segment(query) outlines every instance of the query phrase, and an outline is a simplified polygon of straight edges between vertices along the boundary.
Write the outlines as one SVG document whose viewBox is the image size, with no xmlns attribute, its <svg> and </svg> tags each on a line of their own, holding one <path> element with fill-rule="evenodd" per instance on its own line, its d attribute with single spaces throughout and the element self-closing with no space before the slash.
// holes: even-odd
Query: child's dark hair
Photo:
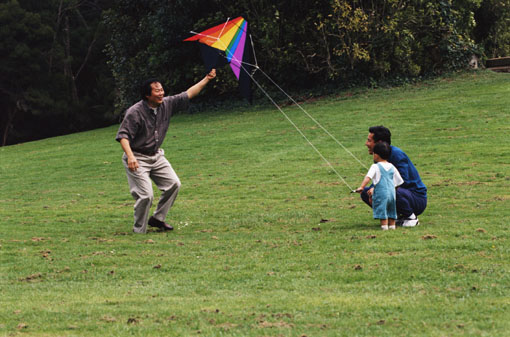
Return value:
<svg viewBox="0 0 510 337">
<path fill-rule="evenodd" d="M 373 149 L 373 152 L 378 155 L 384 160 L 390 159 L 389 158 L 391 154 L 391 149 L 390 145 L 386 142 L 379 142 L 377 143 L 376 143 Z"/>
<path fill-rule="evenodd" d="M 141 100 L 147 100 L 147 96 L 151 96 L 152 92 L 152 89 L 151 84 L 156 82 L 161 83 L 157 78 L 151 78 L 146 80 L 141 84 L 140 89 Z"/>
</svg>

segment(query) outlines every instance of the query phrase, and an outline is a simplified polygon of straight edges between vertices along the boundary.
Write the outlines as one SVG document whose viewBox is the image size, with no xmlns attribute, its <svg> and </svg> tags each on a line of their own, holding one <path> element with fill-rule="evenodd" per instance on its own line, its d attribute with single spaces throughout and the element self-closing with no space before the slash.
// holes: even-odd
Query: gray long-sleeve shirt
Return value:
<svg viewBox="0 0 510 337">
<path fill-rule="evenodd" d="M 158 150 L 164 141 L 169 125 L 170 119 L 175 112 L 181 110 L 186 110 L 189 106 L 189 99 L 186 92 L 181 93 L 173 96 L 168 96 L 164 97 L 162 104 L 156 109 L 157 113 L 154 113 L 145 100 L 139 101 L 128 109 L 116 135 L 116 140 L 120 142 L 122 138 L 128 139 L 132 151 L 148 155 L 154 155 Z"/>
</svg>

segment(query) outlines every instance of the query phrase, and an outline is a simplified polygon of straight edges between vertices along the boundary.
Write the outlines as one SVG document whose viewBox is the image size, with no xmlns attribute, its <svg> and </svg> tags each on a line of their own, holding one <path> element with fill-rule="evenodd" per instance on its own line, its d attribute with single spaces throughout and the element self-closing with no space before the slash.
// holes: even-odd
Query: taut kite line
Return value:
<svg viewBox="0 0 510 337">
<path fill-rule="evenodd" d="M 340 179 L 349 189 L 352 193 L 352 188 L 333 166 L 272 98 L 253 77 L 256 70 L 258 70 L 267 78 L 314 122 L 318 126 L 339 145 L 355 159 L 366 169 L 368 169 L 363 163 L 312 116 L 259 67 L 256 60 L 253 43 L 251 36 L 248 32 L 248 23 L 242 16 L 231 20 L 229 19 L 224 23 L 213 27 L 199 33 L 191 31 L 192 37 L 186 39 L 183 41 L 195 41 L 199 42 L 203 60 L 208 72 L 209 70 L 229 64 L 238 80 L 241 93 L 251 104 L 251 81 L 253 81 L 257 86 L 267 97 L 327 164 Z M 252 63 L 252 59 L 255 59 L 255 64 Z M 247 43 L 248 38 L 250 43 Z"/>
</svg>

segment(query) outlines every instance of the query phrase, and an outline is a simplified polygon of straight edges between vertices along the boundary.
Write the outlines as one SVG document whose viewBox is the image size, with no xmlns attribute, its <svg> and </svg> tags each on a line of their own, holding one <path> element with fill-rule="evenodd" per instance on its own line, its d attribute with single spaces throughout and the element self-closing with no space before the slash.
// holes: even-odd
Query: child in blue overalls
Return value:
<svg viewBox="0 0 510 337">
<path fill-rule="evenodd" d="M 396 188 L 402 184 L 403 180 L 397 169 L 393 165 L 387 161 L 391 154 L 391 148 L 389 144 L 385 142 L 378 142 L 373 149 L 373 155 L 374 163 L 370 168 L 361 185 L 355 192 L 361 193 L 371 179 L 374 186 L 374 191 L 372 197 L 372 201 L 373 215 L 374 219 L 380 219 L 381 228 L 384 230 L 395 229 L 395 219 L 397 218 L 396 209 Z"/>
</svg>

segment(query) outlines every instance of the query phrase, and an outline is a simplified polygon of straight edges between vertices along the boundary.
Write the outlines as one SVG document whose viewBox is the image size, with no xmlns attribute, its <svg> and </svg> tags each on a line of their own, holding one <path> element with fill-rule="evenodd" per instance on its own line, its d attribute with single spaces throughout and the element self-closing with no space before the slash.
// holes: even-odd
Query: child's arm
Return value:
<svg viewBox="0 0 510 337">
<path fill-rule="evenodd" d="M 369 176 L 365 176 L 365 177 L 360 186 L 361 187 L 359 187 L 355 190 L 354 191 L 358 193 L 364 192 L 363 191 L 364 189 L 369 182 L 370 182 L 371 178 Z"/>
</svg>

